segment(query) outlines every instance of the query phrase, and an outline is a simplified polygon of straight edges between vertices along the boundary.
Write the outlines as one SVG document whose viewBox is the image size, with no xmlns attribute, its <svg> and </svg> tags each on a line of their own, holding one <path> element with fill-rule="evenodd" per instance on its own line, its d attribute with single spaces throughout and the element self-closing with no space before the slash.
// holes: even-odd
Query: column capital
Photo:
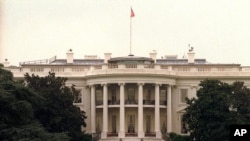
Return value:
<svg viewBox="0 0 250 141">
<path fill-rule="evenodd" d="M 168 84 L 167 86 L 172 88 L 177 86 L 173 84 Z"/>
<path fill-rule="evenodd" d="M 90 87 L 88 88 L 94 87 L 97 85 L 95 84 L 88 84 L 84 87 Z"/>
<path fill-rule="evenodd" d="M 101 83 L 101 86 L 107 86 L 109 84 L 107 83 Z"/>
<path fill-rule="evenodd" d="M 143 86 L 145 84 L 142 82 L 138 82 L 137 85 L 140 86 L 140 85 Z"/>
<path fill-rule="evenodd" d="M 157 83 L 156 81 L 155 86 L 161 86 L 162 84 L 158 82 Z"/>
<path fill-rule="evenodd" d="M 125 83 L 126 82 L 119 82 L 118 84 L 119 86 L 123 85 L 124 87 Z"/>
</svg>

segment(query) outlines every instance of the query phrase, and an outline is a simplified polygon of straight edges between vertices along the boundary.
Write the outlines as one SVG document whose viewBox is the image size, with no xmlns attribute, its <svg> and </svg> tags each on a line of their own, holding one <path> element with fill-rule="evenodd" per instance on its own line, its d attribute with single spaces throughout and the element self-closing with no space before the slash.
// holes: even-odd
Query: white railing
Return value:
<svg viewBox="0 0 250 141">
<path fill-rule="evenodd" d="M 225 67 L 221 66 L 201 67 L 199 66 L 195 67 L 172 66 L 160 65 L 154 64 L 156 65 L 135 64 L 131 64 L 127 65 L 123 64 L 117 65 L 109 65 L 105 64 L 103 65 L 99 65 L 88 67 L 61 66 L 55 67 L 44 67 L 40 66 L 36 67 L 35 66 L 24 68 L 19 67 L 11 68 L 4 68 L 13 72 L 14 76 L 22 77 L 26 73 L 30 73 L 30 74 L 34 73 L 42 76 L 46 76 L 47 75 L 49 71 L 55 72 L 58 75 L 68 77 L 76 77 L 90 75 L 113 74 L 156 74 L 167 75 L 190 76 L 250 76 L 250 66 L 244 67 L 238 67 L 232 66 L 230 69 L 230 66 Z"/>
</svg>

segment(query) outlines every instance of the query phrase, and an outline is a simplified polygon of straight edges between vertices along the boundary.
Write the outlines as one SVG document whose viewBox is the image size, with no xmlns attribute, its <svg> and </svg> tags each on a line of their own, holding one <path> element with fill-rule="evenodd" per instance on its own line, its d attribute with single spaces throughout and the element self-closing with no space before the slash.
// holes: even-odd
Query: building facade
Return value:
<svg viewBox="0 0 250 141">
<path fill-rule="evenodd" d="M 86 120 L 87 126 L 84 130 L 96 137 L 100 137 L 101 140 L 149 140 L 162 140 L 167 133 L 173 132 L 184 135 L 188 133 L 186 129 L 186 125 L 182 122 L 182 116 L 186 107 L 185 98 L 191 98 L 196 96 L 196 92 L 199 88 L 200 81 L 206 79 L 219 79 L 225 82 L 230 83 L 237 81 L 244 81 L 246 86 L 250 87 L 250 67 L 243 67 L 239 64 L 215 64 L 209 63 L 204 59 L 195 59 L 195 54 L 193 50 L 188 51 L 187 58 L 179 59 L 173 55 L 167 55 L 157 60 L 157 52 L 152 52 L 149 57 L 139 57 L 131 55 L 123 57 L 111 57 L 111 53 L 104 53 L 104 59 L 98 59 L 97 56 L 85 56 L 84 59 L 74 59 L 72 49 L 66 53 L 66 59 L 56 59 L 56 57 L 49 59 L 36 61 L 22 62 L 19 67 L 9 66 L 7 61 L 4 62 L 5 68 L 13 72 L 15 79 L 22 79 L 25 73 L 36 74 L 40 76 L 47 76 L 49 71 L 56 73 L 56 76 L 68 77 L 67 85 L 75 85 L 76 89 L 80 91 L 80 95 L 75 100 L 74 104 L 78 106 L 86 112 L 87 119 Z"/>
</svg>

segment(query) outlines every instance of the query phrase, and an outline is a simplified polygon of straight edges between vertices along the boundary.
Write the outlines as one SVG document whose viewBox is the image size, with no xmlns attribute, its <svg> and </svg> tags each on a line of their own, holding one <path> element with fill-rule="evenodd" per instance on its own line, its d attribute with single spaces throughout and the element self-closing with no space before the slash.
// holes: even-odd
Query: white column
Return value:
<svg viewBox="0 0 250 141">
<path fill-rule="evenodd" d="M 139 92 L 138 99 L 138 136 L 139 138 L 143 138 L 144 137 L 143 124 L 143 83 L 138 83 L 138 94 Z"/>
<path fill-rule="evenodd" d="M 107 138 L 108 126 L 108 102 L 107 104 L 108 100 L 108 91 L 107 84 L 103 84 L 103 129 L 101 134 L 101 138 Z"/>
<path fill-rule="evenodd" d="M 125 102 L 124 93 L 124 83 L 120 83 L 119 86 L 120 84 L 120 125 L 119 138 L 125 138 L 125 113 L 124 100 Z"/>
<path fill-rule="evenodd" d="M 96 124 L 95 126 L 96 120 L 96 109 L 95 105 L 96 107 L 95 102 L 95 86 L 93 85 L 89 86 L 91 87 L 91 131 L 92 133 L 96 133 Z"/>
<path fill-rule="evenodd" d="M 172 132 L 172 110 L 171 112 L 172 107 L 171 104 L 172 106 L 171 101 L 171 85 L 168 85 L 167 92 L 167 131 L 168 133 Z"/>
<path fill-rule="evenodd" d="M 161 136 L 160 125 L 160 103 L 159 88 L 160 84 L 155 84 L 155 128 L 156 138 L 161 138 L 162 134 Z"/>
</svg>

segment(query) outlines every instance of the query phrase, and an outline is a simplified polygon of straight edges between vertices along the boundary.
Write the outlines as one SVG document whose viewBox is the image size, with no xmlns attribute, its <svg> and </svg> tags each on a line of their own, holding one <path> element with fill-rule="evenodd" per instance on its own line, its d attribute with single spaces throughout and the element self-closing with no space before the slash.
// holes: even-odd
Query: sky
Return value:
<svg viewBox="0 0 250 141">
<path fill-rule="evenodd" d="M 112 57 L 125 56 L 129 55 L 130 43 L 130 19 L 132 26 L 131 47 L 133 55 L 140 56 L 149 57 L 149 53 L 153 50 L 157 50 L 157 58 L 167 55 L 176 55 L 180 58 L 189 51 L 189 43 L 194 49 L 195 53 L 195 58 L 204 58 L 211 63 L 235 63 L 244 66 L 250 66 L 250 0 L 0 0 L 0 62 L 7 58 L 12 65 L 18 65 L 18 62 L 46 59 L 56 56 L 61 59 L 66 58 L 66 51 L 72 49 L 74 53 L 74 58 L 81 59 L 86 55 L 98 55 L 99 58 L 104 58 L 104 52 L 112 52 Z M 136 17 L 130 18 L 131 6 Z"/>
</svg>

